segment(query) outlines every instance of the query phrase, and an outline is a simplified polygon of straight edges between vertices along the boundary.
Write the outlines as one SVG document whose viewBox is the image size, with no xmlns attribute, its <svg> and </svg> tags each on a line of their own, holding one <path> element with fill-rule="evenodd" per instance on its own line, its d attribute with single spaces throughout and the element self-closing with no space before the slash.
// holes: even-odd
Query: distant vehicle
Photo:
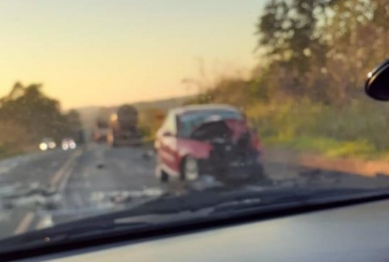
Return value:
<svg viewBox="0 0 389 262">
<path fill-rule="evenodd" d="M 112 114 L 110 118 L 109 123 L 108 140 L 107 138 L 108 143 L 114 147 L 119 146 L 136 146 L 141 145 L 142 137 L 137 125 L 138 125 L 138 112 L 133 106 L 129 105 L 124 105 L 119 107 L 116 113 Z"/>
<path fill-rule="evenodd" d="M 76 149 L 77 145 L 74 139 L 72 138 L 66 138 L 62 139 L 62 148 L 64 151 Z"/>
<path fill-rule="evenodd" d="M 108 131 L 109 133 L 108 119 L 106 120 L 102 119 L 98 119 L 96 123 L 96 125 L 93 131 L 93 140 L 96 142 L 105 142 L 107 141 Z"/>
<path fill-rule="evenodd" d="M 102 143 L 106 143 L 109 130 L 109 118 L 112 112 L 112 109 L 102 107 L 97 114 L 97 118 L 96 118 L 92 133 L 92 138 L 95 142 Z"/>
<path fill-rule="evenodd" d="M 55 149 L 57 145 L 56 145 L 55 141 L 51 138 L 44 138 L 39 145 L 40 150 L 44 151 L 49 150 Z"/>
<path fill-rule="evenodd" d="M 248 128 L 244 115 L 236 108 L 225 105 L 195 105 L 174 109 L 169 112 L 162 126 L 158 131 L 156 135 L 155 147 L 157 154 L 157 161 L 156 174 L 161 181 L 166 182 L 171 178 L 177 178 L 184 181 L 193 181 L 206 174 L 212 176 L 220 181 L 230 182 L 235 181 L 258 181 L 264 178 L 264 172 L 262 164 L 262 150 L 258 135 Z"/>
<path fill-rule="evenodd" d="M 85 136 L 84 131 L 85 130 L 82 129 L 74 131 L 72 135 L 71 135 L 74 139 L 74 140 L 77 145 L 81 145 L 85 143 Z"/>
</svg>

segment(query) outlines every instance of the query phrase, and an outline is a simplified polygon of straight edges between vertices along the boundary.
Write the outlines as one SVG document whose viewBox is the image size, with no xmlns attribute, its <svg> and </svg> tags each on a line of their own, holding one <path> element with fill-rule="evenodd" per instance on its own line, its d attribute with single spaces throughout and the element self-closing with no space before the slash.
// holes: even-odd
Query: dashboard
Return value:
<svg viewBox="0 0 389 262">
<path fill-rule="evenodd" d="M 192 233 L 161 238 L 107 245 L 103 247 L 93 248 L 43 257 L 22 261 L 49 261 L 53 260 L 62 262 L 91 261 L 97 262 L 102 261 L 155 261 L 164 262 L 183 261 L 187 262 L 196 261 L 206 262 L 211 261 L 319 261 L 332 261 L 352 262 L 361 261 L 389 261 L 389 200 L 376 202 L 284 217 Z"/>
</svg>

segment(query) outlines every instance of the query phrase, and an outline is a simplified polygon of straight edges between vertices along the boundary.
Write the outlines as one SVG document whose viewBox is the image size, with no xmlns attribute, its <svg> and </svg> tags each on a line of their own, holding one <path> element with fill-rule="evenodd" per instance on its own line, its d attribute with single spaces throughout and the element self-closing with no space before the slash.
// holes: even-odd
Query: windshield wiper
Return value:
<svg viewBox="0 0 389 262">
<path fill-rule="evenodd" d="M 257 199 L 248 199 L 244 201 L 235 201 L 224 203 L 214 207 L 210 215 L 225 215 L 230 216 L 234 214 L 238 214 L 241 215 L 245 213 L 265 214 L 274 211 L 285 211 L 298 208 L 302 208 L 306 210 L 310 208 L 317 209 L 327 206 L 332 206 L 356 203 L 360 201 L 376 200 L 389 198 L 389 189 L 383 189 L 379 190 L 373 189 L 334 189 L 330 188 L 317 191 L 313 190 L 307 190 L 300 194 L 291 194 L 285 195 L 283 191 L 281 194 L 274 193 L 269 195 L 265 195 L 261 198 Z"/>
<path fill-rule="evenodd" d="M 265 218 L 285 214 L 293 214 L 321 209 L 326 206 L 331 207 L 389 198 L 389 190 L 326 189 L 317 190 L 287 189 L 283 190 L 250 191 L 224 192 L 202 192 L 181 197 L 161 197 L 136 208 L 98 216 L 68 223 L 6 239 L 0 241 L 0 249 L 9 252 L 13 250 L 28 249 L 47 246 L 92 242 L 102 238 L 124 239 L 139 236 L 148 232 L 159 232 L 172 233 L 176 230 L 189 230 L 196 227 L 219 226 L 225 223 L 237 223 L 237 221 L 244 221 L 245 217 Z"/>
<path fill-rule="evenodd" d="M 89 239 L 107 234 L 112 234 L 126 232 L 133 232 L 141 230 L 150 229 L 155 225 L 148 222 L 140 222 L 118 223 L 114 221 L 102 221 L 86 225 L 82 223 L 78 226 L 61 225 L 41 230 L 10 238 L 0 241 L 0 249 L 10 251 L 14 249 L 27 248 L 31 247 L 52 245 L 58 243 L 68 243 L 76 240 L 81 241 L 85 239 Z"/>
</svg>

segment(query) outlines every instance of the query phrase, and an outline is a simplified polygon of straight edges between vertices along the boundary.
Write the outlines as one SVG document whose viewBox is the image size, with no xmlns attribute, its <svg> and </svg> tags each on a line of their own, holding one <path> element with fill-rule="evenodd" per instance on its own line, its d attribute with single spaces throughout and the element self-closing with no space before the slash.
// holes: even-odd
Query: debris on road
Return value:
<svg viewBox="0 0 389 262">
<path fill-rule="evenodd" d="M 149 150 L 145 152 L 143 152 L 142 157 L 142 159 L 149 161 L 150 160 L 155 156 L 155 152 L 153 150 Z"/>
<path fill-rule="evenodd" d="M 40 184 L 36 182 L 32 182 L 34 183 L 30 183 L 28 187 L 22 187 L 19 182 L 17 185 L 12 185 L 8 186 L 7 190 L 1 190 L 0 198 L 3 203 L 3 207 L 7 209 L 15 208 L 19 207 L 32 208 L 34 209 L 39 208 L 43 208 L 54 209 L 59 207 L 61 200 L 61 196 L 57 193 L 56 189 L 51 187 Z"/>
</svg>

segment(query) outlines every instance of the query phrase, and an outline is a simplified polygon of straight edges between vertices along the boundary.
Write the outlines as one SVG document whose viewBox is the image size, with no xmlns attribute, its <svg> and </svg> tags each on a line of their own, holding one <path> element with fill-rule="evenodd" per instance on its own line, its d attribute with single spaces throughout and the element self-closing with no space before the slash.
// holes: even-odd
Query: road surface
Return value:
<svg viewBox="0 0 389 262">
<path fill-rule="evenodd" d="M 159 184 L 154 175 L 154 159 L 143 159 L 144 148 L 122 148 L 112 149 L 104 145 L 90 144 L 84 148 L 71 151 L 56 150 L 48 152 L 37 153 L 24 159 L 16 159 L 4 167 L 0 177 L 0 195 L 5 210 L 0 211 L 0 238 L 11 235 L 24 233 L 30 230 L 42 228 L 90 214 L 94 215 L 98 213 L 111 211 L 118 207 L 117 203 L 125 200 L 127 205 L 136 205 L 147 199 L 161 195 L 162 191 Z"/>
<path fill-rule="evenodd" d="M 3 208 L 0 213 L 0 238 L 15 235 L 84 217 L 134 206 L 141 204 L 165 193 L 167 189 L 158 182 L 154 175 L 155 162 L 153 157 L 145 158 L 146 148 L 111 148 L 106 145 L 93 143 L 81 148 L 71 151 L 56 150 L 47 152 L 41 152 L 0 161 L 0 203 Z M 389 185 L 389 178 L 374 179 L 348 174 L 340 174 L 336 172 L 326 172 L 289 165 L 273 163 L 265 163 L 266 171 L 274 182 L 273 186 L 279 187 L 283 186 L 294 187 L 307 183 L 313 186 L 341 186 L 345 185 L 371 187 Z M 251 186 L 256 191 L 261 186 Z"/>
</svg>

